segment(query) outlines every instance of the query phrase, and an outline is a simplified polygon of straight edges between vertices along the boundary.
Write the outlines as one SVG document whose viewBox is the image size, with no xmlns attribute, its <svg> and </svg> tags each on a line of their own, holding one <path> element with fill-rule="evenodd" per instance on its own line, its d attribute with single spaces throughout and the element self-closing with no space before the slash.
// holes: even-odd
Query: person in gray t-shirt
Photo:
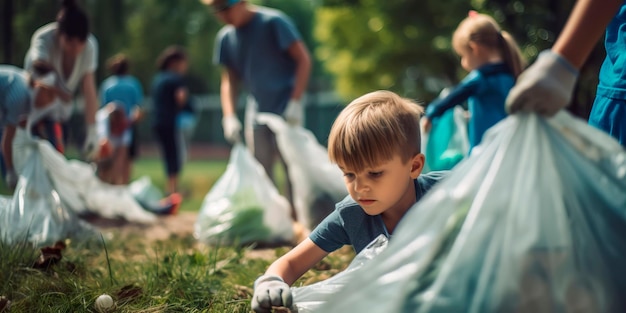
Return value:
<svg viewBox="0 0 626 313">
<path fill-rule="evenodd" d="M 246 140 L 255 156 L 264 167 L 269 177 L 273 179 L 273 166 L 276 159 L 280 156 L 274 135 L 266 125 L 257 125 L 254 121 L 254 115 L 258 112 L 273 113 L 284 117 L 290 124 L 301 125 L 303 117 L 302 97 L 305 91 L 310 74 L 311 64 L 309 53 L 292 21 L 280 11 L 264 7 L 250 5 L 244 0 L 202 0 L 202 2 L 212 7 L 217 17 L 226 24 L 216 36 L 214 48 L 214 63 L 223 66 L 221 78 L 221 98 L 223 113 L 222 121 L 225 138 L 232 143 L 240 140 L 241 123 L 236 116 L 235 106 L 238 92 L 238 86 L 242 83 L 250 94 L 248 98 L 246 126 Z M 288 181 L 287 197 L 291 200 L 290 185 Z"/>
<path fill-rule="evenodd" d="M 255 282 L 251 305 L 254 312 L 271 312 L 272 307 L 290 307 L 292 300 L 290 285 L 308 270 L 330 253 L 344 245 L 352 245 L 357 253 L 380 234 L 390 238 L 406 213 L 413 208 L 415 203 L 422 199 L 429 189 L 446 175 L 442 172 L 421 174 L 425 159 L 421 152 L 419 120 L 424 111 L 420 106 L 389 91 L 377 91 L 365 95 L 351 102 L 339 115 L 332 126 L 329 136 L 329 159 L 341 169 L 349 195 L 346 199 L 336 205 L 336 210 L 314 229 L 310 236 L 272 264 Z"/>
</svg>

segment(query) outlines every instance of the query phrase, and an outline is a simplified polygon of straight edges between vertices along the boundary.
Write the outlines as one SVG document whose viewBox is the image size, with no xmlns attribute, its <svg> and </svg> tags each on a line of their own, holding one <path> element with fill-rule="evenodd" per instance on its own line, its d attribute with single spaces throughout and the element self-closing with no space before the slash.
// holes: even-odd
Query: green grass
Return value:
<svg viewBox="0 0 626 313">
<path fill-rule="evenodd" d="M 180 179 L 180 188 L 184 197 L 181 207 L 181 211 L 198 211 L 206 194 L 225 170 L 227 165 L 227 160 L 190 160 L 183 167 Z M 163 190 L 166 180 L 162 159 L 156 158 L 143 158 L 134 163 L 131 181 L 145 175 L 150 177 L 153 184 Z"/>
<path fill-rule="evenodd" d="M 176 237 L 154 243 L 147 243 L 136 235 L 120 236 L 104 241 L 95 239 L 83 242 L 71 242 L 63 253 L 63 260 L 45 270 L 38 270 L 31 267 L 38 254 L 37 250 L 27 245 L 16 244 L 12 245 L 0 244 L 0 294 L 12 301 L 12 312 L 94 312 L 94 302 L 98 295 L 105 293 L 112 296 L 117 305 L 117 312 L 250 312 L 249 302 L 254 279 L 266 269 L 271 261 L 248 256 L 249 247 L 208 247 L 198 245 L 192 237 Z M 307 284 L 330 277 L 346 266 L 353 254 L 344 249 L 331 255 L 322 264 L 304 275 L 296 285 Z M 128 298 L 118 295 L 125 286 L 131 286 L 140 291 L 136 297 Z M 288 247 L 275 249 L 272 256 L 277 257 L 286 252 Z"/>
<path fill-rule="evenodd" d="M 253 280 L 263 273 L 272 260 L 285 253 L 291 247 L 284 247 L 268 250 L 269 258 L 254 257 L 249 247 L 208 247 L 200 244 L 191 236 L 175 236 L 163 241 L 147 242 L 140 230 L 135 233 L 112 231 L 104 242 L 99 238 L 68 242 L 61 261 L 44 271 L 32 268 L 39 255 L 39 250 L 26 244 L 8 244 L 0 242 L 0 295 L 12 300 L 12 312 L 95 312 L 94 302 L 98 295 L 105 293 L 111 295 L 116 303 L 118 312 L 249 312 Z M 199 160 L 186 163 L 182 172 L 181 187 L 186 193 L 181 210 L 198 211 L 204 197 L 214 183 L 225 171 L 227 160 Z M 304 285 L 328 278 L 346 267 L 353 255 L 350 249 L 343 249 L 328 257 L 318 266 L 305 274 L 295 285 Z M 155 185 L 162 188 L 165 182 L 161 160 L 157 158 L 143 158 L 134 163 L 133 178 L 149 175 Z M 134 298 L 119 297 L 118 293 L 128 285 L 142 291 Z M 284 173 L 277 168 L 276 172 L 280 187 L 284 179 Z M 0 193 L 9 194 L 4 186 L 0 186 Z"/>
</svg>

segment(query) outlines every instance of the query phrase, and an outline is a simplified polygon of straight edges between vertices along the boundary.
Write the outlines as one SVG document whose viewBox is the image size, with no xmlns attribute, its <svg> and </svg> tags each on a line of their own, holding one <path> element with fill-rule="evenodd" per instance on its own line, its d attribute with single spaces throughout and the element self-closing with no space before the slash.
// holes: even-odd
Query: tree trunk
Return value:
<svg viewBox="0 0 626 313">
<path fill-rule="evenodd" d="M 2 10 L 3 14 L 1 24 L 2 22 L 2 37 L 3 57 L 4 55 L 3 63 L 8 64 L 12 64 L 13 38 L 13 0 L 4 0 Z"/>
</svg>

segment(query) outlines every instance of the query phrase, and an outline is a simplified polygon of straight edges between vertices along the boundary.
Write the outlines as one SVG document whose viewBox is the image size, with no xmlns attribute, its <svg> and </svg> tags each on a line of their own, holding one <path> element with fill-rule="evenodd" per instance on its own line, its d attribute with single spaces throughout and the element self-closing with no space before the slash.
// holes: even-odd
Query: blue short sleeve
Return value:
<svg viewBox="0 0 626 313">
<path fill-rule="evenodd" d="M 286 15 L 281 15 L 281 18 L 277 18 L 273 20 L 273 24 L 278 42 L 279 47 L 283 50 L 287 50 L 294 42 L 301 40 L 299 33 L 291 20 Z"/>
<path fill-rule="evenodd" d="M 335 210 L 324 219 L 312 232 L 309 237 L 313 242 L 323 250 L 329 253 L 338 249 L 345 245 L 350 244 L 349 239 L 343 224 L 341 216 L 338 210 Z"/>
</svg>

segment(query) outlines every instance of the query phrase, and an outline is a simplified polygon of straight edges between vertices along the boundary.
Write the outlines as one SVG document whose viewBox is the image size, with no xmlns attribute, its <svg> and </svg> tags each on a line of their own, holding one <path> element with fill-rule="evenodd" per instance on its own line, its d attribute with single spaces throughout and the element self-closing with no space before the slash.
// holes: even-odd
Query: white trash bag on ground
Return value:
<svg viewBox="0 0 626 313">
<path fill-rule="evenodd" d="M 335 209 L 335 204 L 343 199 L 348 193 L 343 180 L 343 176 L 338 167 L 330 162 L 326 148 L 319 144 L 314 135 L 304 127 L 288 125 L 281 116 L 268 113 L 259 113 L 256 119 L 258 123 L 265 124 L 275 133 L 278 147 L 288 167 L 288 173 L 292 185 L 293 199 L 298 221 L 310 230 L 314 229 L 323 219 Z"/>
<path fill-rule="evenodd" d="M 80 237 L 85 234 L 94 235 L 95 231 L 83 221 L 79 219 L 77 215 L 66 207 L 53 185 L 43 164 L 41 154 L 34 152 L 22 156 L 20 161 L 19 180 L 14 192 L 13 196 L 2 196 L 0 203 L 0 240 L 6 243 L 11 244 L 22 242 L 28 242 L 38 246 L 47 245 L 66 238 L 75 237 Z M 31 147 L 35 150 L 38 143 L 31 141 Z"/>
<path fill-rule="evenodd" d="M 353 279 L 354 272 L 382 252 L 388 244 L 388 240 L 384 235 L 380 235 L 370 243 L 360 252 L 355 257 L 346 269 L 330 278 L 311 285 L 300 287 L 292 287 L 291 290 L 293 298 L 294 310 L 299 313 L 315 312 L 320 307 L 334 294 L 346 285 L 349 281 Z"/>
<path fill-rule="evenodd" d="M 15 169 L 20 174 L 25 162 L 31 154 L 38 154 L 40 161 L 45 169 L 52 184 L 64 206 L 76 213 L 94 213 L 107 218 L 123 218 L 128 221 L 147 224 L 155 222 L 157 219 L 155 215 L 143 209 L 135 200 L 126 186 L 117 186 L 104 183 L 98 179 L 91 165 L 77 160 L 69 160 L 55 149 L 49 142 L 33 138 L 22 129 L 17 129 L 13 144 Z"/>
<path fill-rule="evenodd" d="M 626 283 L 626 151 L 612 138 L 563 111 L 548 120 L 534 115 L 513 115 L 493 127 L 469 158 L 459 164 L 446 179 L 433 188 L 401 221 L 387 249 L 356 272 L 350 282 L 318 311 L 327 313 L 346 312 L 503 312 L 626 312 L 626 301 L 623 295 Z"/>
<path fill-rule="evenodd" d="M 194 236 L 204 243 L 225 245 L 250 243 L 273 244 L 288 243 L 294 240 L 293 223 L 290 216 L 290 207 L 288 201 L 280 195 L 260 164 L 243 144 L 237 143 L 232 147 L 230 159 L 225 172 L 217 181 L 205 197 L 196 221 Z"/>
</svg>

